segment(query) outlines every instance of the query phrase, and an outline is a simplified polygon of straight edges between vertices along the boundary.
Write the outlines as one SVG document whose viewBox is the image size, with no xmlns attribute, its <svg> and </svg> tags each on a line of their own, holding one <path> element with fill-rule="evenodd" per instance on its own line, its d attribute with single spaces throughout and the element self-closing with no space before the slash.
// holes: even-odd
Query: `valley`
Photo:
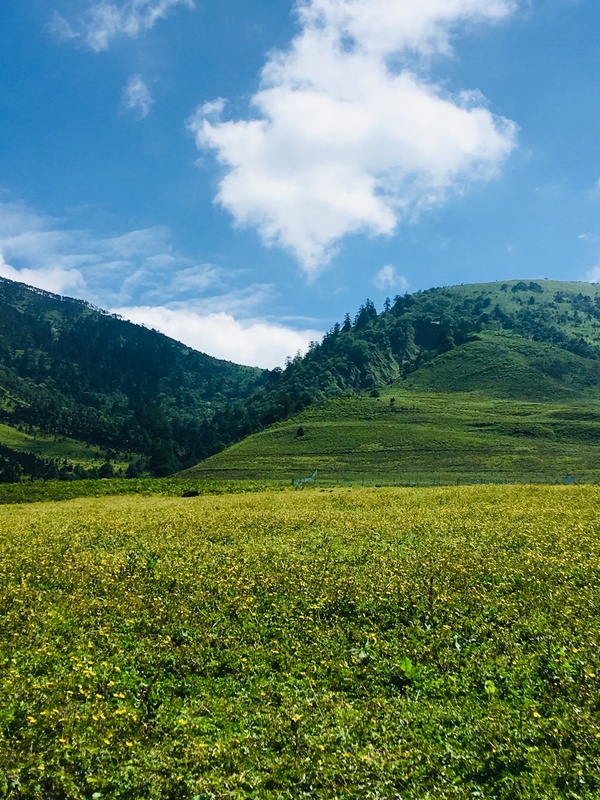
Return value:
<svg viewBox="0 0 600 800">
<path fill-rule="evenodd" d="M 13 800 L 138 800 L 255 800 L 389 798 L 593 800 L 600 790 L 600 732 L 597 715 L 600 543 L 597 509 L 600 498 L 600 297 L 596 286 L 515 280 L 508 284 L 453 287 L 394 298 L 379 315 L 370 302 L 283 368 L 266 372 L 210 360 L 169 339 L 72 301 L 1 283 L 12 326 L 0 326 L 0 796 Z M 77 349 L 85 325 L 93 339 Z"/>
</svg>

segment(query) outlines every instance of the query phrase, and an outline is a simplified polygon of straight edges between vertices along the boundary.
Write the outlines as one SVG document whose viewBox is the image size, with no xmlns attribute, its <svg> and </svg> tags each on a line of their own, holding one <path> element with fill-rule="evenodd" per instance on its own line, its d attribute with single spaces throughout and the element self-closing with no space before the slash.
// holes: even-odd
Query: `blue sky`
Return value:
<svg viewBox="0 0 600 800">
<path fill-rule="evenodd" d="M 239 362 L 274 367 L 370 298 L 380 309 L 385 297 L 440 285 L 515 278 L 600 280 L 600 48 L 600 4 L 593 0 L 202 0 L 3 0 L 0 10 L 0 275 L 88 301 L 160 330 L 207 353 Z"/>
</svg>

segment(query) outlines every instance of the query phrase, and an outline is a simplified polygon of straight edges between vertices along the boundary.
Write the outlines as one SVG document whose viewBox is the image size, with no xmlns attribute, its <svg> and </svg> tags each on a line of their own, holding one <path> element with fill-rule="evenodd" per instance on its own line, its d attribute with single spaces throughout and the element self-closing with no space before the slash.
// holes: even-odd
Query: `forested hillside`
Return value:
<svg viewBox="0 0 600 800">
<path fill-rule="evenodd" d="M 47 293 L 0 278 L 0 421 L 22 432 L 73 439 L 104 450 L 109 461 L 113 451 L 128 454 L 131 474 L 148 469 L 154 474 L 168 474 L 207 456 L 206 443 L 212 442 L 208 420 L 218 411 L 226 408 L 232 399 L 244 399 L 259 386 L 264 371 L 221 361 L 195 351 L 155 331 L 140 327 L 79 301 Z M 19 459 L 13 456 L 11 474 L 32 474 Z M 0 454 L 0 472 L 11 460 L 5 448 Z M 45 478 L 48 464 L 39 463 L 36 470 Z"/>
<path fill-rule="evenodd" d="M 371 301 L 366 301 L 352 320 L 348 314 L 342 324 L 336 324 L 319 343 L 313 343 L 307 355 L 290 360 L 284 370 L 272 370 L 267 383 L 244 404 L 238 402 L 233 410 L 216 413 L 212 426 L 219 441 L 234 442 L 277 421 L 284 420 L 318 401 L 366 390 L 375 391 L 398 380 L 427 389 L 433 380 L 438 391 L 485 391 L 495 396 L 514 398 L 529 396 L 540 401 L 600 389 L 600 288 L 595 284 L 527 280 L 432 289 L 388 300 L 379 314 Z M 442 376 L 438 363 L 435 378 L 427 367 L 436 357 L 456 351 L 461 354 Z M 499 340 L 485 340 L 486 335 L 496 331 L 506 334 Z M 460 377 L 455 373 L 460 361 Z"/>
</svg>

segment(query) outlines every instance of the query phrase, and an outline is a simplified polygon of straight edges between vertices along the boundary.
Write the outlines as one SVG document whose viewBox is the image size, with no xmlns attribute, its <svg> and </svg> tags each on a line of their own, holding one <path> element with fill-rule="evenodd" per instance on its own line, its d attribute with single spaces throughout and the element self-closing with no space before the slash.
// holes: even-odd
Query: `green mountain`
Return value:
<svg viewBox="0 0 600 800">
<path fill-rule="evenodd" d="M 232 399 L 247 398 L 260 384 L 266 374 L 262 371 L 221 361 L 195 351 L 155 331 L 135 325 L 78 300 L 58 296 L 0 278 L 0 480 L 16 479 L 24 475 L 43 477 L 95 475 L 102 464 L 106 475 L 116 468 L 128 469 L 130 475 L 145 470 L 157 475 L 168 474 L 196 462 L 223 445 L 214 437 L 210 421 L 215 413 L 228 407 Z"/>
<path fill-rule="evenodd" d="M 292 418 L 249 437 L 183 473 L 187 478 L 199 480 L 236 480 L 273 481 L 283 484 L 313 475 L 315 469 L 320 487 L 345 483 L 418 485 L 487 482 L 600 482 L 600 402 L 534 402 L 490 398 L 478 393 L 449 393 L 409 391 L 397 385 L 380 391 L 378 398 L 365 393 L 320 403 Z"/>
<path fill-rule="evenodd" d="M 83 477 L 116 473 L 167 475 L 187 468 L 190 476 L 289 480 L 319 471 L 320 479 L 410 482 L 526 478 L 561 480 L 568 472 L 592 480 L 596 474 L 600 388 L 600 288 L 593 284 L 527 280 L 432 289 L 387 300 L 380 314 L 368 299 L 354 316 L 336 325 L 302 357 L 290 358 L 285 368 L 264 372 L 209 358 L 157 333 L 132 324 L 76 300 L 56 296 L 9 281 L 0 280 L 0 481 L 33 477 Z"/>
<path fill-rule="evenodd" d="M 383 312 L 378 314 L 372 302 L 366 301 L 352 321 L 348 315 L 342 325 L 336 324 L 319 343 L 314 343 L 307 354 L 289 361 L 284 370 L 273 370 L 265 384 L 248 400 L 214 416 L 213 425 L 220 441 L 232 443 L 290 417 L 317 402 L 351 393 L 382 388 L 412 375 L 416 386 L 423 376 L 416 377 L 425 365 L 437 357 L 472 344 L 484 333 L 505 333 L 519 338 L 488 344 L 490 374 L 488 383 L 494 383 L 492 373 L 497 367 L 495 359 L 521 361 L 526 374 L 533 380 L 528 360 L 537 343 L 553 346 L 554 350 L 538 351 L 537 363 L 543 362 L 551 351 L 561 391 L 568 392 L 571 382 L 571 368 L 577 376 L 589 366 L 592 371 L 589 379 L 594 386 L 593 365 L 600 356 L 600 287 L 591 284 L 548 281 L 513 281 L 508 282 L 433 289 L 387 300 Z M 529 393 L 538 400 L 556 398 L 557 385 L 548 373 L 537 395 L 527 381 L 517 382 L 516 391 Z M 471 386 L 474 375 L 465 383 L 454 381 L 455 389 L 470 391 L 482 387 L 483 375 Z M 518 355 L 517 350 L 526 346 L 524 340 L 530 342 L 530 353 Z M 584 377 L 573 377 L 575 394 Z M 518 396 L 507 387 L 504 396 Z M 440 376 L 440 387 L 445 391 L 448 386 Z"/>
<path fill-rule="evenodd" d="M 600 290 L 596 285 L 547 281 L 516 281 L 435 289 L 394 299 L 379 315 L 368 300 L 353 319 L 335 327 L 305 357 L 293 360 L 281 373 L 271 373 L 269 380 L 236 415 L 240 442 L 187 472 L 187 476 L 290 480 L 319 471 L 321 481 L 442 482 L 485 480 L 562 480 L 571 472 L 580 480 L 600 480 Z M 256 434 L 244 439 L 254 426 Z"/>
</svg>

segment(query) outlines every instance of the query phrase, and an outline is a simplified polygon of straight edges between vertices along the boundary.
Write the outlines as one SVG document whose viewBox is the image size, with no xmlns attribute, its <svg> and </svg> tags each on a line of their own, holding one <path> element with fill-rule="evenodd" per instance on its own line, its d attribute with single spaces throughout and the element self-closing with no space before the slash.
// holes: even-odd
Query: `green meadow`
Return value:
<svg viewBox="0 0 600 800">
<path fill-rule="evenodd" d="M 82 442 L 64 437 L 48 435 L 36 430 L 35 434 L 30 434 L 13 427 L 0 423 L 0 443 L 18 452 L 31 454 L 46 459 L 54 459 L 65 460 L 74 465 L 79 465 L 87 468 L 101 466 L 106 460 L 106 454 L 101 448 L 90 446 Z M 123 454 L 115 454 L 114 463 L 116 468 L 122 467 L 126 469 L 129 463 Z"/>
<path fill-rule="evenodd" d="M 191 497 L 125 496 L 0 506 L 0 796 L 14 800 L 133 800 L 368 799 L 394 800 L 597 798 L 600 792 L 599 644 L 600 616 L 600 488 L 585 486 L 465 486 L 438 488 L 317 488 Z"/>
<path fill-rule="evenodd" d="M 361 484 L 370 485 L 424 485 L 482 483 L 561 483 L 565 480 L 592 483 L 600 481 L 598 446 L 600 442 L 600 403 L 594 400 L 530 401 L 491 397 L 476 392 L 458 393 L 410 389 L 402 384 L 376 392 L 377 397 L 365 393 L 322 403 L 248 438 L 183 473 L 186 478 L 201 480 L 268 480 L 285 483 L 318 470 L 319 485 Z M 423 367 L 414 378 L 425 372 Z"/>
</svg>

